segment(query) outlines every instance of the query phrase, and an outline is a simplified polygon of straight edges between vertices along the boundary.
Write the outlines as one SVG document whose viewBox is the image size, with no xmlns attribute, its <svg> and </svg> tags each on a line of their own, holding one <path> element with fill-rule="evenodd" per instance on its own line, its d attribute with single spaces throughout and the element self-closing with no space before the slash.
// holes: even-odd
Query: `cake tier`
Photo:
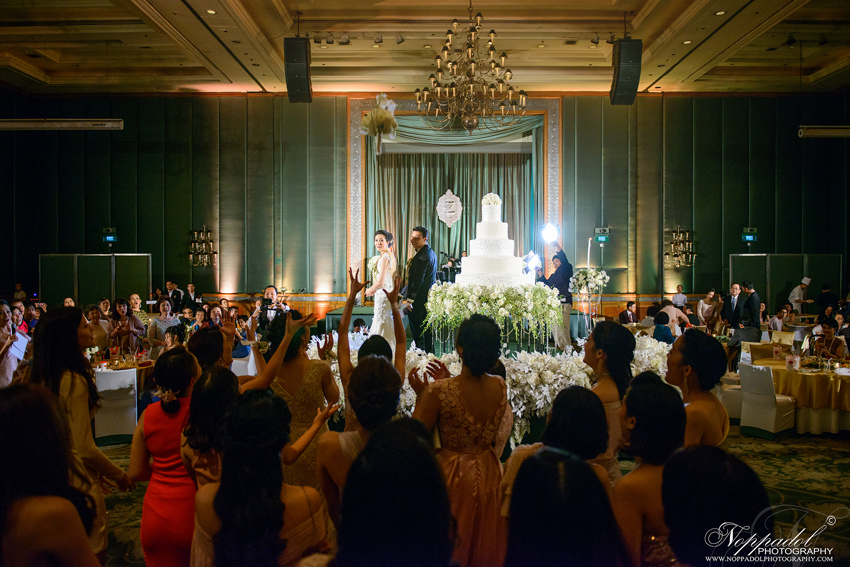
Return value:
<svg viewBox="0 0 850 567">
<path fill-rule="evenodd" d="M 491 255 L 502 256 L 514 256 L 514 241 L 509 239 L 474 239 L 469 242 L 469 255 L 474 257 L 479 256 Z"/>
<path fill-rule="evenodd" d="M 533 274 L 465 274 L 461 273 L 456 276 L 456 285 L 475 285 L 498 286 L 512 286 L 519 285 L 534 284 L 535 279 Z"/>
<path fill-rule="evenodd" d="M 482 221 L 488 222 L 501 222 L 501 204 L 495 205 L 490 205 L 482 204 Z"/>
<path fill-rule="evenodd" d="M 461 274 L 487 274 L 491 275 L 504 274 L 518 274 L 522 273 L 523 265 L 523 259 L 512 256 L 491 255 L 470 256 L 462 259 L 461 270 Z"/>
<path fill-rule="evenodd" d="M 496 221 L 483 221 L 476 224 L 476 238 L 484 240 L 506 240 L 508 237 L 508 227 L 507 223 Z"/>
</svg>

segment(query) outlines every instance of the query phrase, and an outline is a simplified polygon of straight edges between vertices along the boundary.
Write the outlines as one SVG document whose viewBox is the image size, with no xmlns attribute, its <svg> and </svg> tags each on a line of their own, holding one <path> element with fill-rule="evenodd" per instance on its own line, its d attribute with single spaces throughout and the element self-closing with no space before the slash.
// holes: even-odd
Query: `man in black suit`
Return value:
<svg viewBox="0 0 850 567">
<path fill-rule="evenodd" d="M 201 293 L 197 293 L 193 283 L 189 283 L 187 286 L 187 292 L 183 295 L 182 308 L 190 308 L 193 312 L 205 302 Z"/>
<path fill-rule="evenodd" d="M 625 310 L 619 314 L 619 322 L 622 324 L 638 323 L 636 312 L 636 303 L 633 301 L 628 301 L 627 305 Z"/>
<path fill-rule="evenodd" d="M 747 295 L 743 307 L 739 328 L 743 329 L 747 327 L 753 328 L 760 332 L 760 306 L 761 302 L 759 296 L 754 289 L 752 281 L 744 280 L 741 285 L 742 289 Z"/>
<path fill-rule="evenodd" d="M 183 299 L 183 292 L 178 288 L 177 284 L 171 281 L 166 281 L 166 287 L 172 306 L 172 311 L 176 310 L 182 305 Z"/>
<path fill-rule="evenodd" d="M 740 296 L 741 287 L 737 284 L 732 284 L 730 291 L 730 296 L 725 302 L 721 314 L 721 318 L 723 322 L 733 329 L 738 329 L 740 324 L 740 320 L 744 302 Z"/>
<path fill-rule="evenodd" d="M 429 231 L 425 227 L 417 226 L 412 229 L 410 242 L 416 253 L 408 263 L 408 274 L 407 285 L 403 292 L 404 296 L 413 304 L 407 306 L 412 334 L 417 347 L 422 349 L 433 354 L 433 337 L 430 329 L 424 329 L 427 316 L 426 305 L 430 288 L 435 283 L 438 265 L 436 255 L 428 244 Z"/>
</svg>

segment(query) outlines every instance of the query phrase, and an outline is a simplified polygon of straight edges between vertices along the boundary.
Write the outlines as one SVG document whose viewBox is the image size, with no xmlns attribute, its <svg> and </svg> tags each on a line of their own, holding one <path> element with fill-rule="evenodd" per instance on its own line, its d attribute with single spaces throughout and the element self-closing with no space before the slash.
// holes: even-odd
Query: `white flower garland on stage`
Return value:
<svg viewBox="0 0 850 567">
<path fill-rule="evenodd" d="M 427 324 L 434 329 L 446 328 L 456 330 L 464 320 L 476 313 L 488 316 L 498 321 L 510 318 L 513 331 L 518 334 L 525 319 L 528 323 L 527 332 L 537 337 L 539 333 L 539 325 L 544 324 L 552 328 L 560 326 L 562 319 L 561 305 L 557 290 L 540 283 L 511 286 L 462 285 L 449 282 L 437 282 L 430 289 L 426 305 L 427 315 Z"/>
<path fill-rule="evenodd" d="M 522 437 L 529 432 L 531 419 L 535 417 L 546 417 L 557 394 L 567 386 L 574 385 L 590 388 L 593 382 L 592 370 L 582 362 L 583 351 L 558 354 L 554 356 L 543 353 L 521 351 L 512 353 L 501 359 L 506 368 L 508 396 L 514 415 L 514 421 L 511 442 L 512 447 L 521 442 Z M 666 358 L 671 346 L 647 336 L 637 337 L 637 344 L 631 368 L 634 375 L 647 370 L 652 371 L 664 378 L 666 372 Z M 455 350 L 438 358 L 412 346 L 406 355 L 406 374 L 418 367 L 420 376 L 424 376 L 428 363 L 439 358 L 453 376 L 460 374 L 463 364 Z M 416 395 L 404 376 L 398 413 L 401 416 L 411 416 L 416 405 Z M 349 333 L 352 365 L 357 366 L 357 352 L 367 335 Z M 332 372 L 340 391 L 340 409 L 334 419 L 345 412 L 345 401 L 337 362 L 332 362 Z M 308 349 L 309 358 L 318 359 L 319 337 L 313 336 Z M 338 334 L 334 332 L 333 359 L 337 358 Z"/>
</svg>

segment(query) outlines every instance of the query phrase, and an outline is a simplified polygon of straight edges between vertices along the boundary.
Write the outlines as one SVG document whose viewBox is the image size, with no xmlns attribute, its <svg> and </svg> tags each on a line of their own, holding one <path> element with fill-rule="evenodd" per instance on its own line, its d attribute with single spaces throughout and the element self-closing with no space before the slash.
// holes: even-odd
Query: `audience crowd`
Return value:
<svg viewBox="0 0 850 567">
<path fill-rule="evenodd" d="M 0 467 L 0 566 L 60 565 L 94 567 L 105 564 L 108 530 L 104 491 L 145 489 L 139 534 L 147 566 L 439 566 L 486 567 L 539 565 L 606 566 L 706 565 L 707 557 L 721 552 L 706 545 L 705 534 L 726 521 L 752 526 L 763 515 L 762 537 L 773 531 L 766 492 L 753 470 L 721 448 L 729 431 L 729 417 L 712 391 L 726 371 L 726 353 L 713 335 L 732 327 L 742 341 L 763 324 L 780 331 L 798 306 L 791 299 L 770 318 L 751 281 L 733 285 L 728 296 L 719 297 L 711 288 L 692 310 L 680 286 L 675 297 L 651 306 L 642 322 L 656 339 L 670 343 L 666 376 L 630 372 L 636 344 L 633 332 L 615 321 L 598 322 L 584 345 L 584 361 L 595 375 L 592 389 L 571 386 L 556 394 L 540 442 L 514 448 L 505 464 L 500 462 L 514 422 L 500 355 L 501 332 L 494 320 L 475 314 L 460 325 L 455 344 L 463 366 L 456 377 L 439 361 L 405 375 L 405 350 L 394 352 L 385 338 L 373 335 L 360 346 L 356 368 L 351 362 L 348 333 L 339 334 L 338 361 L 343 393 L 332 377 L 327 339 L 317 360 L 306 357 L 314 318 L 287 308 L 272 285 L 250 314 L 227 302 L 207 303 L 191 283 L 184 292 L 171 280 L 154 294 L 155 313 L 145 313 L 138 293 L 77 308 L 72 300 L 57 308 L 30 301 L 18 285 L 12 304 L 0 300 L 0 458 L 16 465 Z M 91 361 L 118 353 L 144 351 L 154 360 L 152 401 L 138 419 L 126 471 L 106 457 L 94 443 L 91 418 L 102 403 Z M 817 302 L 822 333 L 812 347 L 819 355 L 844 357 L 846 306 L 825 287 Z M 412 418 L 396 417 L 405 379 L 418 396 Z M 350 272 L 350 291 L 340 326 L 349 327 L 356 296 L 366 285 Z M 397 344 L 406 344 L 396 284 L 390 296 Z M 230 368 L 234 359 L 251 354 L 257 362 L 256 376 L 237 376 Z M 342 394 L 347 402 L 344 432 L 327 429 Z M 630 301 L 619 323 L 638 324 L 637 306 Z M 633 456 L 636 468 L 623 476 L 618 455 Z M 259 336 L 270 345 L 265 359 L 254 342 Z"/>
</svg>

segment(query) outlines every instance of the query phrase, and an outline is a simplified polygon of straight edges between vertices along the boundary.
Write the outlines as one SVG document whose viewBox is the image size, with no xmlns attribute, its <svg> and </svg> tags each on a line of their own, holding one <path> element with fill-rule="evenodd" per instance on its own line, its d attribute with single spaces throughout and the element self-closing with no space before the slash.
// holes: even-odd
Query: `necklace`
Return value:
<svg viewBox="0 0 850 567">
<path fill-rule="evenodd" d="M 599 374 L 594 377 L 594 384 L 598 384 L 601 379 L 605 377 L 609 377 L 612 375 L 608 372 L 604 372 Z"/>
</svg>

